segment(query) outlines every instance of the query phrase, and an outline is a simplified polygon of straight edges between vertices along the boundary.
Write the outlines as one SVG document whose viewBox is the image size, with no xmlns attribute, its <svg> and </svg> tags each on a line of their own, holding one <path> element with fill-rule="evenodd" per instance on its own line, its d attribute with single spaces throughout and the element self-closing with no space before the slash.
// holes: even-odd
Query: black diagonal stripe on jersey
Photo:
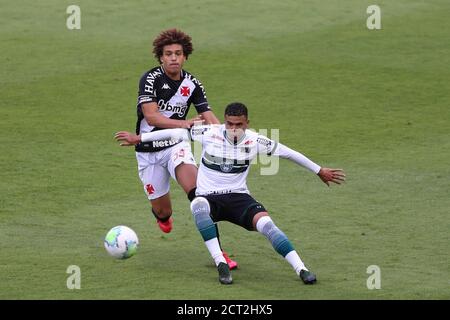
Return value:
<svg viewBox="0 0 450 320">
<path fill-rule="evenodd" d="M 230 159 L 219 157 L 214 156 L 209 154 L 206 151 L 202 159 L 202 163 L 208 168 L 217 171 L 225 173 L 240 173 L 245 172 L 248 168 L 250 164 L 250 160 L 242 160 Z"/>
<path fill-rule="evenodd" d="M 209 162 L 215 164 L 221 165 L 222 164 L 233 164 L 233 166 L 241 167 L 242 166 L 247 166 L 250 164 L 250 160 L 246 160 L 230 159 L 227 158 L 214 156 L 206 152 L 204 154 L 204 158 Z"/>
<path fill-rule="evenodd" d="M 208 168 L 212 170 L 217 171 L 224 173 L 241 173 L 245 172 L 248 168 L 249 166 L 236 167 L 231 165 L 230 167 L 221 165 L 214 164 L 207 162 L 203 157 L 202 159 L 202 163 Z"/>
</svg>

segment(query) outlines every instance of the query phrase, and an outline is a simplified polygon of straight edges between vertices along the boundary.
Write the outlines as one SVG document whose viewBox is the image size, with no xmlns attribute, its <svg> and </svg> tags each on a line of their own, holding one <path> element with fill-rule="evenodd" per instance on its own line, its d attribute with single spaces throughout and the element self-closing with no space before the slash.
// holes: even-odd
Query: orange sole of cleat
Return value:
<svg viewBox="0 0 450 320">
<path fill-rule="evenodd" d="M 237 262 L 236 262 L 232 260 L 231 259 L 228 263 L 227 261 L 228 267 L 229 265 L 230 270 L 233 270 L 238 268 L 238 266 Z"/>
<path fill-rule="evenodd" d="M 231 270 L 236 269 L 238 266 L 237 262 L 233 260 L 231 260 L 227 254 L 228 253 L 223 252 L 223 255 L 230 269 Z"/>
</svg>

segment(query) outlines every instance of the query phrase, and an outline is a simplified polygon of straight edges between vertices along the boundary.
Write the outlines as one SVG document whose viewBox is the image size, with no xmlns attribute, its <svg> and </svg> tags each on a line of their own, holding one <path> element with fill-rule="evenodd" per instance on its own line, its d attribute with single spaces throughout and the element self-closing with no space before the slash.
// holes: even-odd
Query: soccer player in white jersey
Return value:
<svg viewBox="0 0 450 320">
<path fill-rule="evenodd" d="M 345 181 L 345 175 L 342 169 L 334 169 L 321 167 L 300 153 L 257 133 L 247 130 L 249 122 L 247 107 L 241 103 L 232 103 L 225 109 L 225 125 L 204 125 L 192 127 L 189 132 L 184 129 L 164 130 L 152 133 L 146 133 L 136 137 L 132 137 L 126 132 L 120 132 L 116 134 L 116 138 L 121 141 L 131 142 L 136 141 L 151 141 L 170 137 L 176 140 L 186 140 L 190 138 L 201 143 L 203 147 L 201 163 L 198 171 L 196 197 L 191 204 L 191 210 L 197 227 L 218 269 L 220 284 L 232 284 L 232 278 L 230 270 L 222 254 L 219 244 L 214 223 L 225 220 L 243 227 L 250 231 L 257 231 L 263 234 L 271 243 L 276 252 L 284 257 L 305 284 L 313 284 L 317 281 L 315 274 L 308 270 L 286 235 L 277 227 L 262 204 L 254 199 L 250 194 L 246 184 L 246 179 L 251 161 L 259 154 L 271 155 L 286 158 L 304 167 L 319 176 L 322 181 L 328 185 L 331 182 L 339 184 Z"/>
</svg>

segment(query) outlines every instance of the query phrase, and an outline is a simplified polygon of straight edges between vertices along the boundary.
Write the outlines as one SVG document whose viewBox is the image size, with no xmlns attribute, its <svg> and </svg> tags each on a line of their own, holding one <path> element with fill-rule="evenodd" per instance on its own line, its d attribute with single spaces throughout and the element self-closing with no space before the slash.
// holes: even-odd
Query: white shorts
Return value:
<svg viewBox="0 0 450 320">
<path fill-rule="evenodd" d="M 183 141 L 169 148 L 156 152 L 136 152 L 136 156 L 138 165 L 138 173 L 149 201 L 160 197 L 168 193 L 170 188 L 170 175 L 176 182 L 175 168 L 182 163 L 196 165 L 191 149 L 190 143 Z"/>
</svg>

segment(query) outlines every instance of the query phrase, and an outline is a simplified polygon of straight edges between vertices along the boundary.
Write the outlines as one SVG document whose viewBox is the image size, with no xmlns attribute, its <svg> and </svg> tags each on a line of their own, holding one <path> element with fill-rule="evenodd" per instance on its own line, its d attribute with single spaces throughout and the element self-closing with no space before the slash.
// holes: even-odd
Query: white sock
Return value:
<svg viewBox="0 0 450 320">
<path fill-rule="evenodd" d="M 297 274 L 298 275 L 299 275 L 301 270 L 303 269 L 308 271 L 304 264 L 295 250 L 293 250 L 286 255 L 285 258 L 293 268 Z"/>
<path fill-rule="evenodd" d="M 224 257 L 217 238 L 218 237 L 205 241 L 205 246 L 206 244 L 207 248 L 215 262 L 216 266 L 218 266 L 220 262 L 226 263 L 226 261 Z"/>
</svg>

